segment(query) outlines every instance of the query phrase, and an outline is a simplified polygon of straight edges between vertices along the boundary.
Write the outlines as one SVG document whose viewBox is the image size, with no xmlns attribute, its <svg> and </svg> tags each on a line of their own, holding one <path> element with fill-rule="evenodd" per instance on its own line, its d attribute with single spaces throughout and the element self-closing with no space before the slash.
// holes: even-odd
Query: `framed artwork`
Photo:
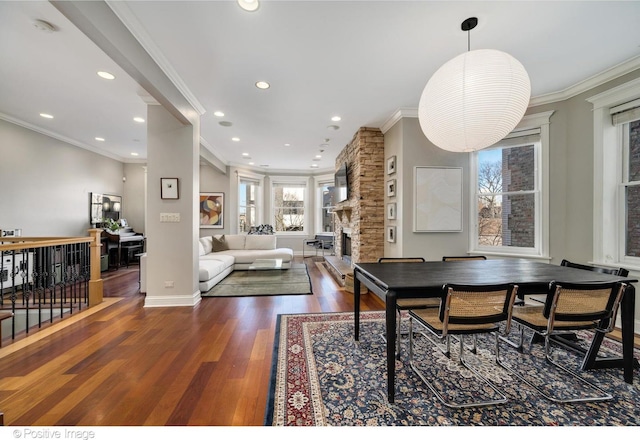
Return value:
<svg viewBox="0 0 640 440">
<path fill-rule="evenodd" d="M 414 168 L 414 180 L 415 184 L 414 193 L 414 232 L 457 232 L 462 231 L 463 211 L 463 194 L 462 187 L 463 181 L 462 168 L 440 167 L 419 167 Z"/>
<path fill-rule="evenodd" d="M 224 193 L 200 193 L 199 200 L 199 223 L 201 228 L 224 228 Z"/>
<path fill-rule="evenodd" d="M 161 199 L 179 199 L 179 182 L 178 178 L 161 178 Z"/>
<path fill-rule="evenodd" d="M 397 242 L 396 241 L 396 226 L 390 226 L 388 227 L 387 228 L 387 241 L 393 243 Z"/>
<path fill-rule="evenodd" d="M 396 219 L 396 203 L 388 203 L 387 206 L 387 219 L 393 220 Z"/>
<path fill-rule="evenodd" d="M 387 181 L 387 196 L 390 197 L 395 197 L 396 193 L 396 179 L 392 179 Z"/>
<path fill-rule="evenodd" d="M 395 173 L 396 171 L 396 156 L 394 155 L 387 159 L 387 174 L 390 175 Z"/>
</svg>

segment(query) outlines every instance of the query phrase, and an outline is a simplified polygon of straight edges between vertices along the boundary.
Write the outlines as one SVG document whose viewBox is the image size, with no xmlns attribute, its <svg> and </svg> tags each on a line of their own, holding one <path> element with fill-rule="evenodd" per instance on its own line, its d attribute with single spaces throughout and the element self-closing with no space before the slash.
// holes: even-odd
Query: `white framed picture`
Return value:
<svg viewBox="0 0 640 440">
<path fill-rule="evenodd" d="M 387 196 L 390 197 L 395 197 L 396 193 L 396 179 L 392 179 L 387 181 Z"/>
<path fill-rule="evenodd" d="M 396 203 L 388 203 L 387 206 L 387 219 L 392 220 L 396 219 Z"/>
<path fill-rule="evenodd" d="M 390 226 L 388 227 L 387 228 L 387 241 L 393 243 L 397 242 L 396 241 L 396 226 Z"/>
<path fill-rule="evenodd" d="M 462 188 L 463 180 L 462 168 L 456 167 L 436 167 L 416 166 L 414 176 L 414 199 L 415 203 L 414 214 L 414 232 L 457 232 L 462 231 L 463 205 L 463 192 Z"/>
<path fill-rule="evenodd" d="M 396 157 L 395 155 L 390 157 L 387 160 L 387 174 L 390 175 L 395 173 L 396 171 Z"/>
</svg>

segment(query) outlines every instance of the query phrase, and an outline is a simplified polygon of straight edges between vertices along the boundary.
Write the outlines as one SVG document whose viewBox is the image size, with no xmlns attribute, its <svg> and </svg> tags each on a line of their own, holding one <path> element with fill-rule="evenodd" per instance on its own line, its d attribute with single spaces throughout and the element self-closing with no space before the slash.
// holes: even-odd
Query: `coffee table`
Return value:
<svg viewBox="0 0 640 440">
<path fill-rule="evenodd" d="M 282 259 L 256 259 L 247 269 L 251 271 L 262 270 L 273 270 L 282 268 Z"/>
</svg>

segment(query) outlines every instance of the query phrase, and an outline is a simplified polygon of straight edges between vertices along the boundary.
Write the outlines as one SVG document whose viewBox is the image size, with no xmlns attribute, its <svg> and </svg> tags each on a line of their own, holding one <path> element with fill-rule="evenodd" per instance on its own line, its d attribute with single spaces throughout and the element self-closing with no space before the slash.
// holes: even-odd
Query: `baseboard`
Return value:
<svg viewBox="0 0 640 440">
<path fill-rule="evenodd" d="M 147 292 L 144 307 L 168 307 L 185 306 L 194 307 L 202 300 L 199 289 L 190 296 L 183 295 L 165 296 L 150 296 Z"/>
</svg>

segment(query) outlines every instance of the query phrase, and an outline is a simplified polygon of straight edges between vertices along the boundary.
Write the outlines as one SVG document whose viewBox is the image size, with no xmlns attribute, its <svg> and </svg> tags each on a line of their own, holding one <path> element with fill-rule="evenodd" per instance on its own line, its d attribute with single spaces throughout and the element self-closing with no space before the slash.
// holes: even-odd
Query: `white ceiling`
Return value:
<svg viewBox="0 0 640 440">
<path fill-rule="evenodd" d="M 359 127 L 381 127 L 400 109 L 415 110 L 426 81 L 444 62 L 467 50 L 467 33 L 460 31 L 460 22 L 475 15 L 480 23 L 470 34 L 471 49 L 492 48 L 510 53 L 526 67 L 532 82 L 532 102 L 541 103 L 569 95 L 640 66 L 640 1 L 286 1 L 264 0 L 257 12 L 245 12 L 233 1 L 116 1 L 108 3 L 202 114 L 201 131 L 202 144 L 227 165 L 268 166 L 269 170 L 311 171 L 314 163 L 322 170 L 333 169 L 336 156 L 352 138 Z M 126 162 L 146 160 L 146 125 L 133 122 L 133 116 L 146 116 L 145 91 L 52 5 L 41 1 L 0 1 L 0 117 Z M 46 34 L 32 25 L 35 19 L 48 20 L 58 31 Z M 115 81 L 105 81 L 95 74 L 100 69 L 116 74 Z M 258 80 L 268 81 L 272 87 L 264 92 L 253 85 Z M 54 115 L 54 119 L 42 119 L 42 111 Z M 213 115 L 218 109 L 226 114 L 222 119 Z M 343 117 L 339 123 L 330 121 L 335 114 Z M 233 123 L 229 128 L 220 125 L 221 120 Z M 326 128 L 338 124 L 338 131 Z"/>
</svg>

